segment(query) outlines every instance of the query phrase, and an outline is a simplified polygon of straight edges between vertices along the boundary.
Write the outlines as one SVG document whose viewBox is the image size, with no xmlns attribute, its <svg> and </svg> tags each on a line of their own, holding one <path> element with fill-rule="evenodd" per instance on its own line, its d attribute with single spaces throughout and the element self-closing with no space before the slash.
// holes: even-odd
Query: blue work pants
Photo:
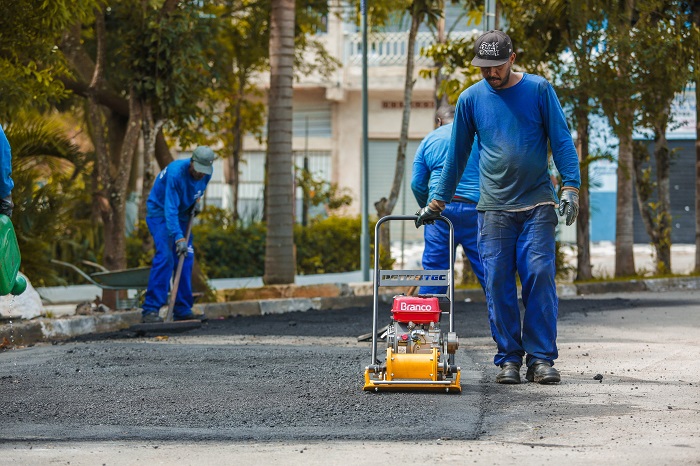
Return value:
<svg viewBox="0 0 700 466">
<path fill-rule="evenodd" d="M 479 212 L 479 252 L 485 270 L 486 290 L 491 330 L 498 351 L 493 361 L 498 367 L 507 362 L 521 363 L 524 355 L 528 366 L 533 358 L 543 359 L 551 363 L 558 357 L 556 342 L 557 330 L 558 301 L 555 280 L 555 228 L 559 220 L 552 205 L 542 205 L 529 210 L 517 212 L 497 211 Z M 524 311 L 522 326 L 516 286 L 516 271 L 521 280 Z"/>
<path fill-rule="evenodd" d="M 461 244 L 470 262 L 472 269 L 483 288 L 485 284 L 483 267 L 479 255 L 477 243 L 478 229 L 478 216 L 475 203 L 454 201 L 447 205 L 442 214 L 453 223 L 455 239 L 455 247 Z M 422 261 L 423 270 L 449 270 L 449 227 L 446 222 L 438 220 L 432 224 L 424 225 L 424 239 L 425 243 Z M 418 294 L 446 294 L 446 287 L 429 286 L 421 286 Z"/>
<path fill-rule="evenodd" d="M 173 279 L 178 263 L 178 257 L 175 250 L 174 238 L 168 233 L 164 217 L 147 217 L 146 222 L 154 241 L 155 253 L 152 263 L 145 299 L 142 309 L 144 314 L 151 312 L 158 312 L 162 306 L 168 305 L 168 298 L 172 277 Z M 192 244 L 192 235 L 190 235 L 188 250 L 183 265 L 173 311 L 174 318 L 190 315 L 193 304 L 193 298 L 191 281 L 194 258 L 194 250 Z M 187 222 L 179 222 L 183 231 L 187 231 Z"/>
</svg>

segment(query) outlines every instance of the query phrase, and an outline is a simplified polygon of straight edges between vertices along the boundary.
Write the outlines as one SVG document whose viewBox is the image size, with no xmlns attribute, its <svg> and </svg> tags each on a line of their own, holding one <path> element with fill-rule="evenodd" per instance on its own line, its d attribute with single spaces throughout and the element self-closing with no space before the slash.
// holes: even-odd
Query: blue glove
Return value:
<svg viewBox="0 0 700 466">
<path fill-rule="evenodd" d="M 183 238 L 175 242 L 176 253 L 178 256 L 182 256 L 187 254 L 188 248 L 187 241 Z"/>
<path fill-rule="evenodd" d="M 12 215 L 14 204 L 13 204 L 11 195 L 8 195 L 8 196 L 2 199 L 0 199 L 0 214 L 3 214 L 9 217 L 13 216 Z"/>
<path fill-rule="evenodd" d="M 417 229 L 422 225 L 433 224 L 435 220 L 442 216 L 440 211 L 433 210 L 428 206 L 421 208 L 415 215 L 417 216 L 415 223 Z"/>
<path fill-rule="evenodd" d="M 566 216 L 566 225 L 568 226 L 574 223 L 577 217 L 579 210 L 579 200 L 578 191 L 574 188 L 563 188 L 559 205 L 559 216 Z"/>
</svg>

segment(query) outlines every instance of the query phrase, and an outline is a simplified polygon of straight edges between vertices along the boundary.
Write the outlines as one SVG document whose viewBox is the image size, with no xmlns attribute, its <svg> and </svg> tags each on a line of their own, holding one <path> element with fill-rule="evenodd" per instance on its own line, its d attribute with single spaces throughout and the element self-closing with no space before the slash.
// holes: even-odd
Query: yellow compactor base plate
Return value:
<svg viewBox="0 0 700 466">
<path fill-rule="evenodd" d="M 450 378 L 440 379 L 441 374 L 438 370 L 439 353 L 437 348 L 433 348 L 431 353 L 405 354 L 398 354 L 393 352 L 393 348 L 387 348 L 386 371 L 382 373 L 370 372 L 368 368 L 365 372 L 365 384 L 362 390 L 371 391 L 444 391 L 448 393 L 461 393 L 460 379 L 461 371 L 457 370 Z"/>
</svg>

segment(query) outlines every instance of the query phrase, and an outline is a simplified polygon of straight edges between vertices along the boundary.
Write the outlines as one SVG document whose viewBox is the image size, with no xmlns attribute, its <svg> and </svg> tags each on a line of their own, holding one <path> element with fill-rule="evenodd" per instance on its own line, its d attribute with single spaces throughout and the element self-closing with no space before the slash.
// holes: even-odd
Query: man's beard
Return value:
<svg viewBox="0 0 700 466">
<path fill-rule="evenodd" d="M 497 89 L 503 88 L 508 82 L 511 74 L 511 69 L 509 66 L 506 74 L 502 79 L 489 79 L 487 80 L 491 86 L 492 88 Z M 499 84 L 494 84 L 497 83 Z"/>
</svg>

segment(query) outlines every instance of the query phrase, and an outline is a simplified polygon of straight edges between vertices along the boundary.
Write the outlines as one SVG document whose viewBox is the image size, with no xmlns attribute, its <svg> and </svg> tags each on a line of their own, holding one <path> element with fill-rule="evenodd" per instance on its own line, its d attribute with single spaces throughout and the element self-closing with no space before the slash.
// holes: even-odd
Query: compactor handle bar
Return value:
<svg viewBox="0 0 700 466">
<path fill-rule="evenodd" d="M 391 220 L 415 221 L 418 217 L 415 215 L 388 215 L 379 219 L 375 227 L 374 255 L 373 302 L 372 357 L 372 364 L 376 364 L 377 360 L 377 346 L 379 287 L 380 277 L 381 271 L 379 267 L 379 250 L 380 226 L 384 223 Z M 449 227 L 449 272 L 448 298 L 450 303 L 449 322 L 449 333 L 454 331 L 454 255 L 455 251 L 454 240 L 454 228 L 452 222 L 444 216 L 440 216 L 436 220 L 442 221 L 446 222 Z"/>
</svg>

